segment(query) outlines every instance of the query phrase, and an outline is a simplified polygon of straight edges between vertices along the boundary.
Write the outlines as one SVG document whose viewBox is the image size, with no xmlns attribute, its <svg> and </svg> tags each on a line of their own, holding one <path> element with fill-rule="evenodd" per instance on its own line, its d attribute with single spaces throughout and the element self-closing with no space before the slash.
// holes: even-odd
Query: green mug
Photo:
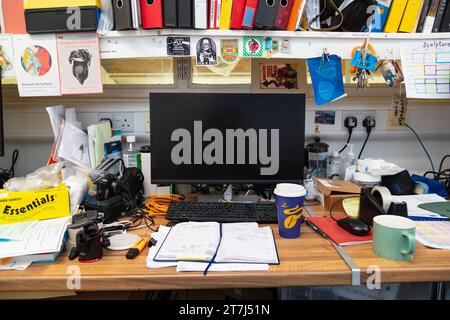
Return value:
<svg viewBox="0 0 450 320">
<path fill-rule="evenodd" d="M 383 258 L 395 260 L 412 260 L 415 249 L 415 233 L 416 225 L 414 221 L 404 217 L 392 215 L 379 215 L 373 218 L 373 249 L 374 253 Z"/>
</svg>

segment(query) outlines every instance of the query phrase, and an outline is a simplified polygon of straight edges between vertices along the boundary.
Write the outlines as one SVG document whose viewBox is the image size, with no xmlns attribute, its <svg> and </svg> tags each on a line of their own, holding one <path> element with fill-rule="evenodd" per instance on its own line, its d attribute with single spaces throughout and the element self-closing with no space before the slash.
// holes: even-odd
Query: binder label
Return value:
<svg viewBox="0 0 450 320">
<path fill-rule="evenodd" d="M 196 57 L 196 61 L 198 66 L 217 65 L 217 53 L 216 44 L 213 39 L 206 37 L 204 37 L 199 40 L 196 47 L 197 52 Z"/>
<path fill-rule="evenodd" d="M 167 54 L 170 56 L 189 56 L 190 54 L 190 37 L 167 37 Z"/>
<path fill-rule="evenodd" d="M 236 61 L 239 55 L 239 40 L 237 39 L 225 39 L 227 40 L 222 39 L 221 42 L 221 54 L 222 60 L 228 63 L 232 63 L 232 62 Z"/>
</svg>

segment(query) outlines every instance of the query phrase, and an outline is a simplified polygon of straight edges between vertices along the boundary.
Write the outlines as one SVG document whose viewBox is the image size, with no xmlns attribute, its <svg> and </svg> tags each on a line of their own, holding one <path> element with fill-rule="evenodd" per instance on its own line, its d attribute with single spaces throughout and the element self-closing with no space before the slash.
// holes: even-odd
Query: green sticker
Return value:
<svg viewBox="0 0 450 320">
<path fill-rule="evenodd" d="M 263 37 L 261 36 L 244 36 L 243 39 L 243 57 L 262 57 L 263 55 L 264 48 L 263 43 Z"/>
</svg>

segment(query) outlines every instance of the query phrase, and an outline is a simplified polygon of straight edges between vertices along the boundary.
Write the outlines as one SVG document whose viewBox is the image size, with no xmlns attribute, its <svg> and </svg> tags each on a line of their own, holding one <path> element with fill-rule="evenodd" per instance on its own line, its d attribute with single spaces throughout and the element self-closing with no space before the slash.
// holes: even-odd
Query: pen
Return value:
<svg viewBox="0 0 450 320">
<path fill-rule="evenodd" d="M 126 255 L 126 258 L 129 259 L 135 259 L 143 250 L 148 244 L 150 240 L 150 238 L 146 237 L 145 238 L 141 238 L 132 248 L 130 248 Z"/>
<path fill-rule="evenodd" d="M 327 239 L 328 239 L 328 238 L 325 233 L 324 233 L 316 226 L 314 224 L 308 220 L 306 220 L 306 224 L 311 227 L 314 231 L 324 238 Z"/>
<path fill-rule="evenodd" d="M 17 240 L 5 238 L 0 238 L 0 242 L 10 242 L 15 241 Z"/>
</svg>

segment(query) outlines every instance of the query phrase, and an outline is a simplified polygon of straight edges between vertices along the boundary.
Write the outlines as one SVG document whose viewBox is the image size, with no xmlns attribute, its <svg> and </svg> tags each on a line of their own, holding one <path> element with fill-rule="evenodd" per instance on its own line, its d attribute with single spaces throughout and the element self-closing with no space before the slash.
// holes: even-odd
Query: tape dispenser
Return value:
<svg viewBox="0 0 450 320">
<path fill-rule="evenodd" d="M 408 216 L 407 202 L 396 202 L 392 201 L 392 197 L 391 193 L 387 187 L 377 186 L 372 188 L 362 188 L 361 193 L 361 197 L 359 211 L 360 218 L 367 224 L 372 225 L 373 218 L 378 215 L 385 214 L 396 215 L 406 217 Z"/>
</svg>

